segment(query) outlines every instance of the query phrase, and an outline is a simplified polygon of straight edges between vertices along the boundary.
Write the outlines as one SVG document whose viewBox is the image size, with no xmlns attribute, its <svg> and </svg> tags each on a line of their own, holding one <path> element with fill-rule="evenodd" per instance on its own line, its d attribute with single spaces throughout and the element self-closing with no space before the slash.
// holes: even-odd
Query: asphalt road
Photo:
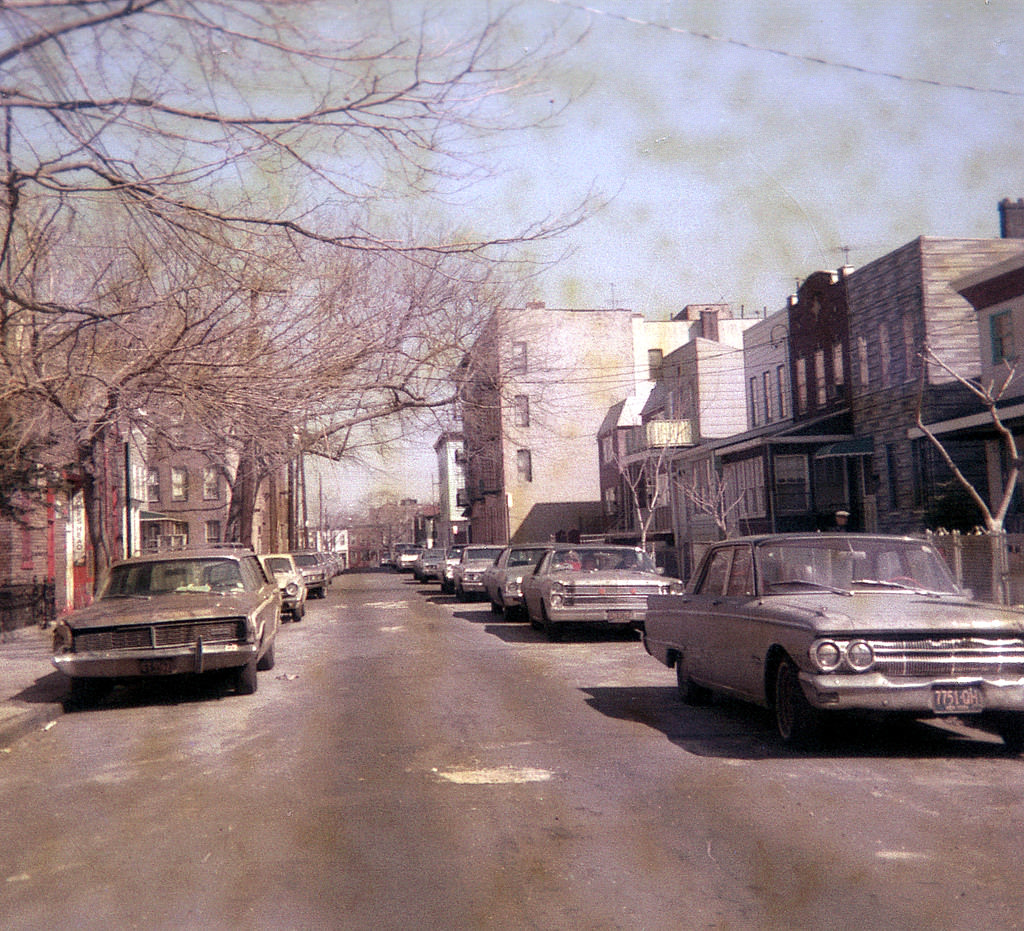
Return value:
<svg viewBox="0 0 1024 931">
<path fill-rule="evenodd" d="M 275 670 L 262 673 L 257 694 L 240 698 L 208 683 L 122 688 L 91 709 L 62 715 L 51 728 L 25 737 L 0 756 L 0 914 L 5 928 L 503 929 L 1024 928 L 1022 766 L 995 738 L 957 726 L 861 727 L 815 752 L 795 753 L 778 744 L 765 714 L 733 703 L 686 709 L 675 698 L 673 673 L 649 659 L 636 639 L 582 634 L 553 645 L 524 623 L 506 623 L 481 603 L 459 604 L 407 576 L 375 573 L 340 577 L 325 601 L 311 602 L 305 621 L 282 628 Z"/>
</svg>

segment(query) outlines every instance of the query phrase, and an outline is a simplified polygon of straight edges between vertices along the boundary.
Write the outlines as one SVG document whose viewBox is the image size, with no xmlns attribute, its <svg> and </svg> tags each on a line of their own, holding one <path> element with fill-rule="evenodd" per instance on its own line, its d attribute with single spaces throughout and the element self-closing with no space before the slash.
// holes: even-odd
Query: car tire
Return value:
<svg viewBox="0 0 1024 931">
<path fill-rule="evenodd" d="M 809 703 L 800 684 L 796 665 L 787 657 L 780 661 L 775 673 L 774 705 L 776 724 L 779 735 L 785 743 L 796 746 L 806 745 L 821 734 L 821 713 Z"/>
<path fill-rule="evenodd" d="M 679 657 L 676 661 L 675 665 L 677 684 L 677 690 L 680 700 L 684 703 L 690 705 L 706 705 L 711 699 L 711 692 L 705 687 L 697 685 L 686 675 L 683 664 L 683 658 Z"/>
<path fill-rule="evenodd" d="M 275 641 L 272 640 L 261 658 L 257 661 L 257 670 L 262 671 L 267 671 L 273 669 L 275 662 Z"/>
<path fill-rule="evenodd" d="M 293 613 L 292 618 L 293 622 L 298 622 L 302 620 L 304 616 L 305 612 L 305 602 L 297 607 Z"/>
<path fill-rule="evenodd" d="M 551 621 L 542 603 L 541 602 L 542 621 L 542 625 L 547 638 L 551 642 L 561 642 L 563 635 L 562 626 Z"/>
<path fill-rule="evenodd" d="M 467 602 L 467 594 L 460 585 L 455 587 L 455 596 L 457 601 L 462 602 Z"/>
<path fill-rule="evenodd" d="M 504 609 L 502 604 L 493 600 L 492 600 L 490 604 L 490 608 L 492 613 L 498 615 L 503 614 Z"/>
<path fill-rule="evenodd" d="M 243 666 L 237 667 L 235 671 L 235 689 L 238 694 L 243 695 L 250 695 L 255 693 L 258 687 L 257 670 L 257 660 L 254 658 Z"/>
</svg>

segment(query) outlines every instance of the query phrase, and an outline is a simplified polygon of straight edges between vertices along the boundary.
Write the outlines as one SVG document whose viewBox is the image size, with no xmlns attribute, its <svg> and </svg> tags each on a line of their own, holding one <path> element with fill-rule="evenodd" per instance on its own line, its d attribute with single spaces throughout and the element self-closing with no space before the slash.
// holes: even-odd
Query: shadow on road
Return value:
<svg viewBox="0 0 1024 931">
<path fill-rule="evenodd" d="M 999 738 L 954 719 L 938 721 L 837 715 L 817 745 L 804 749 L 787 747 L 776 734 L 770 711 L 729 699 L 717 698 L 708 706 L 691 706 L 681 703 L 673 687 L 593 687 L 583 689 L 588 705 L 608 717 L 637 722 L 664 733 L 668 740 L 697 756 L 738 759 L 884 757 L 918 759 L 943 758 L 965 759 L 1006 755 L 1007 751 Z"/>
</svg>

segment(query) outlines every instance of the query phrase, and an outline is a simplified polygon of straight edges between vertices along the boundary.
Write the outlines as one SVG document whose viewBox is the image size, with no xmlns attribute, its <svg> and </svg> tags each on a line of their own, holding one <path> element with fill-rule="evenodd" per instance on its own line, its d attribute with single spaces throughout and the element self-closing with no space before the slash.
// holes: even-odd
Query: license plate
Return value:
<svg viewBox="0 0 1024 931">
<path fill-rule="evenodd" d="M 173 669 L 173 663 L 171 659 L 161 659 L 146 659 L 140 660 L 140 673 L 143 675 L 166 675 L 171 673 Z"/>
<path fill-rule="evenodd" d="M 963 714 L 978 713 L 983 710 L 983 694 L 980 686 L 964 686 L 932 687 L 932 710 L 937 714 Z"/>
</svg>

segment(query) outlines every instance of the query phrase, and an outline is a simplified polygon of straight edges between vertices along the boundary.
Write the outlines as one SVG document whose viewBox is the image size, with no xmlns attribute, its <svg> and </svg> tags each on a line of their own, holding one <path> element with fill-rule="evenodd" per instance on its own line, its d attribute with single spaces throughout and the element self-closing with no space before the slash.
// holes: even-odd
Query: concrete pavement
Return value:
<svg viewBox="0 0 1024 931">
<path fill-rule="evenodd" d="M 5 749 L 21 737 L 36 729 L 41 729 L 63 713 L 63 701 L 68 696 L 69 686 L 67 677 L 57 671 L 50 662 L 53 627 L 44 630 L 34 625 L 3 632 L 3 637 L 0 641 L 0 749 Z"/>
</svg>

